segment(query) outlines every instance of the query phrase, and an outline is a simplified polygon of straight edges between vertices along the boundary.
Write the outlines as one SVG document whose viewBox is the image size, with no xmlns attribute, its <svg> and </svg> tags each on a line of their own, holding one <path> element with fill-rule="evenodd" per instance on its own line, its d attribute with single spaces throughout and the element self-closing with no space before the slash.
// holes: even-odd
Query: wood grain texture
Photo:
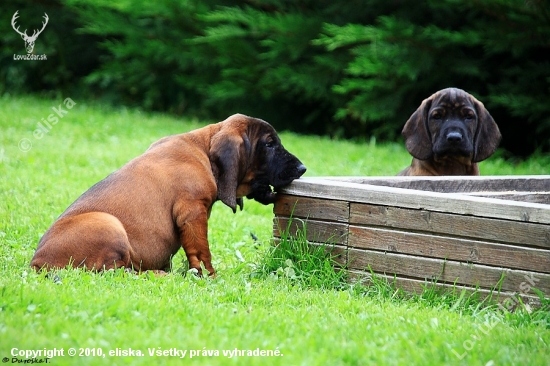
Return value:
<svg viewBox="0 0 550 366">
<path fill-rule="evenodd" d="M 352 247 L 407 254 L 436 258 L 444 258 L 467 262 L 548 273 L 550 273 L 550 250 L 545 250 L 519 247 L 460 238 L 456 238 L 375 228 L 362 227 L 350 225 L 349 230 L 348 246 Z"/>
<path fill-rule="evenodd" d="M 281 193 L 292 195 L 313 197 L 382 205 L 442 212 L 450 212 L 458 214 L 547 224 L 550 223 L 550 205 L 494 199 L 481 197 L 475 197 L 451 193 L 442 193 L 362 184 L 342 182 L 316 178 L 301 178 L 282 189 Z"/>
<path fill-rule="evenodd" d="M 514 191 L 492 192 L 475 192 L 461 193 L 463 194 L 475 196 L 493 198 L 507 200 L 511 200 L 523 202 L 528 202 L 546 204 L 550 204 L 550 193 L 546 192 L 530 192 Z"/>
<path fill-rule="evenodd" d="M 500 285 L 502 290 L 516 292 L 531 292 L 534 286 L 546 294 L 550 294 L 550 275 L 545 273 L 535 273 L 527 271 L 514 270 L 469 264 L 448 260 L 420 257 L 391 253 L 386 253 L 368 250 L 348 249 L 348 264 L 350 269 L 364 270 L 370 267 L 374 272 L 420 279 L 421 280 L 437 280 L 442 282 L 473 286 L 479 286 L 486 289 L 491 289 L 498 285 L 502 275 L 504 276 Z"/>
<path fill-rule="evenodd" d="M 331 200 L 284 195 L 279 195 L 273 209 L 275 214 L 280 216 L 305 218 L 314 219 L 322 219 L 330 221 L 349 222 L 349 203 L 345 201 Z"/>
<path fill-rule="evenodd" d="M 408 189 L 421 190 L 433 192 L 448 193 L 492 192 L 504 192 L 508 191 L 527 192 L 543 192 L 550 193 L 550 175 L 537 175 L 533 176 L 457 176 L 417 177 L 389 176 L 391 177 L 318 177 L 321 179 L 362 184 L 366 184 Z"/>
<path fill-rule="evenodd" d="M 350 224 L 382 227 L 452 236 L 508 243 L 519 246 L 524 245 L 537 247 L 550 250 L 550 225 L 538 224 L 515 221 L 452 214 L 432 211 L 408 209 L 390 206 L 350 203 Z"/>
</svg>

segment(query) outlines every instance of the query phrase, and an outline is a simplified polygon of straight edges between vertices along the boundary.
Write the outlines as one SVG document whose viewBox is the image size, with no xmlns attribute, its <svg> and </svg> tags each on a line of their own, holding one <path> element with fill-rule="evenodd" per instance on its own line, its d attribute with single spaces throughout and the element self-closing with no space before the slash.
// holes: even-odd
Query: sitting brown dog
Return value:
<svg viewBox="0 0 550 366">
<path fill-rule="evenodd" d="M 273 203 L 277 195 L 272 190 L 286 185 L 303 175 L 307 168 L 283 147 L 275 129 L 265 121 L 236 113 L 224 121 L 186 133 L 165 137 L 152 144 L 147 151 L 93 186 L 76 200 L 57 220 L 42 237 L 30 265 L 36 270 L 66 267 L 70 265 L 95 270 L 104 270 L 123 267 L 139 271 L 152 270 L 159 272 L 170 269 L 171 257 L 182 247 L 188 259 L 190 268 L 195 268 L 201 274 L 201 261 L 211 276 L 215 275 L 207 238 L 207 223 L 214 201 L 220 200 L 235 212 L 237 206 L 243 207 L 242 197 L 254 199 L 263 204 Z"/>
<path fill-rule="evenodd" d="M 439 91 L 423 101 L 420 106 L 411 116 L 404 126 L 402 133 L 405 139 L 406 148 L 413 157 L 412 164 L 397 175 L 404 176 L 430 176 L 453 175 L 479 175 L 479 169 L 477 163 L 486 159 L 494 153 L 501 139 L 499 128 L 483 104 L 471 95 L 460 89 L 454 88 L 448 88 Z"/>
</svg>

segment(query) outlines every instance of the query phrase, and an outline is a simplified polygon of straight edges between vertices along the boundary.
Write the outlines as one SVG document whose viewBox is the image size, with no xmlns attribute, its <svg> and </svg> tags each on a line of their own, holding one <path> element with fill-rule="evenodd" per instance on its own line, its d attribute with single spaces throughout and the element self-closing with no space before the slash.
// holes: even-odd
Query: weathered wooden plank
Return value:
<svg viewBox="0 0 550 366">
<path fill-rule="evenodd" d="M 484 197 L 516 201 L 537 203 L 546 204 L 550 204 L 550 193 L 546 192 L 529 192 L 509 191 L 504 192 L 475 192 L 461 193 L 468 195 Z"/>
<path fill-rule="evenodd" d="M 351 269 L 364 270 L 369 267 L 375 272 L 401 276 L 413 277 L 423 280 L 427 279 L 472 286 L 479 286 L 486 289 L 491 289 L 498 285 L 502 275 L 505 275 L 499 287 L 504 291 L 521 292 L 526 293 L 531 292 L 533 287 L 537 288 L 550 297 L 550 274 L 523 271 L 469 264 L 448 260 L 420 257 L 415 256 L 356 249 L 348 249 L 348 264 Z"/>
<path fill-rule="evenodd" d="M 322 198 L 409 208 L 422 209 L 440 212 L 451 212 L 459 214 L 538 223 L 550 223 L 550 205 L 520 202 L 479 197 L 472 197 L 458 194 L 448 193 L 428 192 L 416 190 L 344 182 L 315 178 L 302 178 L 296 180 L 280 191 L 285 194 Z"/>
<path fill-rule="evenodd" d="M 274 207 L 274 211 L 275 215 L 315 219 L 320 219 L 333 221 L 348 222 L 349 218 L 349 203 L 345 201 L 318 199 L 318 198 L 301 197 L 285 195 L 279 195 Z"/>
<path fill-rule="evenodd" d="M 369 204 L 351 203 L 350 208 L 350 223 L 355 224 L 393 228 L 443 234 L 452 236 L 482 239 L 504 243 L 511 243 L 515 245 L 527 245 L 550 249 L 550 225 L 528 223 L 522 222 L 452 214 L 430 211 Z"/>
<path fill-rule="evenodd" d="M 445 292 L 458 294 L 464 290 L 469 294 L 476 292 L 481 301 L 489 297 L 494 301 L 506 305 L 502 310 L 511 311 L 521 304 L 516 300 L 511 299 L 521 298 L 522 303 L 537 307 L 541 305 L 539 297 L 530 294 L 526 294 L 515 292 L 501 292 L 467 286 L 442 283 L 430 281 L 401 277 L 390 276 L 382 274 L 374 273 L 378 278 L 385 281 L 406 292 L 420 294 L 424 292 L 426 288 L 433 286 Z M 368 285 L 371 283 L 370 278 L 371 276 L 363 271 L 349 271 L 350 281 Z M 513 309 L 510 308 L 512 304 Z"/>
<path fill-rule="evenodd" d="M 293 218 L 289 224 L 289 218 L 276 217 L 274 220 L 274 226 L 273 235 L 277 237 L 282 237 L 287 230 L 289 234 L 295 237 L 303 234 L 308 241 L 313 242 L 332 244 L 347 244 L 348 236 L 348 224 L 333 222 L 326 222 L 314 220 L 304 220 L 297 218 Z"/>
<path fill-rule="evenodd" d="M 539 272 L 550 273 L 550 251 L 541 249 L 520 247 L 459 238 L 374 228 L 362 227 L 350 225 L 349 230 L 348 246 L 353 247 L 436 258 L 443 258 L 466 262 L 520 269 Z"/>
<path fill-rule="evenodd" d="M 469 176 L 405 177 L 400 176 L 378 177 L 319 177 L 323 179 L 362 184 L 367 184 L 409 189 L 421 190 L 444 193 L 456 193 L 479 192 L 483 191 L 490 192 L 516 191 L 529 192 L 550 192 L 550 175 L 532 175 L 528 176 Z"/>
</svg>

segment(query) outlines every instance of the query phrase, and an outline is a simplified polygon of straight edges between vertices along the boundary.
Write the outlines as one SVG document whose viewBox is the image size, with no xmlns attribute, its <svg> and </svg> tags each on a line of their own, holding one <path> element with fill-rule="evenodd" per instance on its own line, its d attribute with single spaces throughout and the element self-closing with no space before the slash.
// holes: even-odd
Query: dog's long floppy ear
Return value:
<svg viewBox="0 0 550 366">
<path fill-rule="evenodd" d="M 492 117 L 482 103 L 473 97 L 471 97 L 475 107 L 476 112 L 478 116 L 478 123 L 474 139 L 474 155 L 472 161 L 475 162 L 479 162 L 485 160 L 495 152 L 502 138 L 499 128 Z"/>
<path fill-rule="evenodd" d="M 243 202 L 242 198 L 237 198 L 237 188 L 246 168 L 245 143 L 246 135 L 242 136 L 233 134 L 227 134 L 222 130 L 214 135 L 211 140 L 210 155 L 209 153 L 212 169 L 216 180 L 217 188 L 217 198 L 232 209 L 235 214 L 237 205 L 238 205 L 242 211 L 243 206 Z"/>
<path fill-rule="evenodd" d="M 424 100 L 419 107 L 410 117 L 403 128 L 402 133 L 405 139 L 405 144 L 407 149 L 412 156 L 420 160 L 428 160 L 433 154 L 431 137 L 428 130 L 427 123 L 428 113 L 431 107 L 434 96 L 432 96 Z"/>
</svg>

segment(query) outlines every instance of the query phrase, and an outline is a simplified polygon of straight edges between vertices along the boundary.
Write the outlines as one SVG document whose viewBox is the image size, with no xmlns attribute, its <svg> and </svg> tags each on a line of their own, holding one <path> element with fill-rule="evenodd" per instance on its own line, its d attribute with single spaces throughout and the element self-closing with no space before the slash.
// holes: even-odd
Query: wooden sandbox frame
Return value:
<svg viewBox="0 0 550 366">
<path fill-rule="evenodd" d="M 306 223 L 306 238 L 312 245 L 330 243 L 354 278 L 368 278 L 370 270 L 407 291 L 420 292 L 428 282 L 440 287 L 472 290 L 477 289 L 482 296 L 491 294 L 499 301 L 520 297 L 524 303 L 539 304 L 539 298 L 533 288 L 541 290 L 545 298 L 550 298 L 550 175 L 540 176 L 423 177 L 335 177 L 301 178 L 282 189 L 274 208 L 274 238 L 281 238 L 281 231 L 289 227 L 291 236 Z"/>
</svg>

